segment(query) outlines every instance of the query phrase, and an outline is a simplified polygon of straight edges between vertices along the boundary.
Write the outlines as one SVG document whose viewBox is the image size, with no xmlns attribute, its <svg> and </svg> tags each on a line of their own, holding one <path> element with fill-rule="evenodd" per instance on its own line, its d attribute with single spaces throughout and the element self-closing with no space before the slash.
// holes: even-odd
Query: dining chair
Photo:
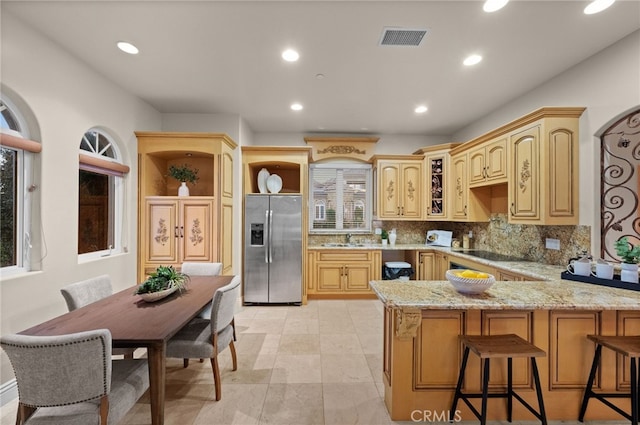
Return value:
<svg viewBox="0 0 640 425">
<path fill-rule="evenodd" d="M 222 272 L 222 263 L 212 262 L 183 262 L 181 266 L 181 272 L 190 276 L 219 276 Z M 211 304 L 199 313 L 198 317 L 208 320 L 211 316 Z"/>
<path fill-rule="evenodd" d="M 107 328 L 56 336 L 33 336 L 13 334 L 0 337 L 0 345 L 7 355 L 14 370 L 19 396 L 16 425 L 58 424 L 73 425 L 101 424 L 118 424 L 149 387 L 149 373 L 146 359 L 111 360 L 111 335 Z"/>
<path fill-rule="evenodd" d="M 113 291 L 109 275 L 104 274 L 99 276 L 67 285 L 60 290 L 66 302 L 69 311 L 72 311 L 112 295 Z M 122 355 L 127 359 L 132 359 L 134 354 L 135 348 L 114 348 L 111 354 L 118 355 Z"/>
<path fill-rule="evenodd" d="M 234 332 L 233 321 L 235 306 L 240 294 L 240 276 L 234 276 L 230 283 L 216 290 L 213 299 L 211 316 L 209 321 L 201 320 L 193 320 L 167 342 L 166 357 L 187 359 L 192 358 L 209 358 L 211 362 L 215 388 L 216 400 L 221 400 L 221 383 L 218 356 L 228 346 L 231 352 L 233 365 L 232 370 L 237 370 L 237 360 L 233 337 Z"/>
</svg>

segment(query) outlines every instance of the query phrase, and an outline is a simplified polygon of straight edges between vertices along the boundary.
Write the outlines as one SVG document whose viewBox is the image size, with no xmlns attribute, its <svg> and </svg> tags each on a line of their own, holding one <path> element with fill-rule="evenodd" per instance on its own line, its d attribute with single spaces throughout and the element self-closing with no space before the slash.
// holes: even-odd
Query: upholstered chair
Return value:
<svg viewBox="0 0 640 425">
<path fill-rule="evenodd" d="M 166 356 L 172 358 L 181 358 L 185 359 L 194 358 L 209 358 L 211 362 L 215 387 L 216 400 L 221 400 L 221 383 L 218 356 L 225 348 L 229 347 L 231 353 L 233 365 L 232 370 L 237 370 L 237 360 L 233 337 L 234 331 L 233 324 L 234 312 L 237 300 L 240 295 L 240 277 L 235 275 L 231 282 L 215 292 L 212 303 L 212 310 L 210 320 L 193 320 L 167 342 Z"/>
<path fill-rule="evenodd" d="M 66 302 L 69 311 L 72 311 L 112 295 L 113 291 L 109 275 L 105 274 L 92 278 L 65 286 L 60 291 Z M 128 359 L 132 359 L 134 354 L 135 348 L 116 348 L 111 351 L 115 355 L 122 355 Z"/>
<path fill-rule="evenodd" d="M 222 270 L 222 263 L 208 262 L 183 262 L 181 266 L 181 272 L 191 276 L 217 276 L 221 274 Z M 208 320 L 211 315 L 211 307 L 210 305 L 199 313 L 198 317 L 203 318 Z"/>
<path fill-rule="evenodd" d="M 31 336 L 15 334 L 0 337 L 0 344 L 11 362 L 17 383 L 19 398 L 16 425 L 62 424 L 69 425 L 118 424 L 126 414 L 149 387 L 149 374 L 146 359 L 111 360 L 111 333 L 105 329 L 96 330 L 57 336 Z"/>
</svg>

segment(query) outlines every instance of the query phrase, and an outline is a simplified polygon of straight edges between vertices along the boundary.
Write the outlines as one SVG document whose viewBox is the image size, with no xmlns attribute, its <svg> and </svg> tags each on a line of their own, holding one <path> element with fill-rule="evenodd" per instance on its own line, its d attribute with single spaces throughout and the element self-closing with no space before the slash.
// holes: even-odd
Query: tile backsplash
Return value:
<svg viewBox="0 0 640 425">
<path fill-rule="evenodd" d="M 507 255 L 522 257 L 537 262 L 556 265 L 566 265 L 571 257 L 575 257 L 581 252 L 590 250 L 590 226 L 546 226 L 509 224 L 506 214 L 493 214 L 488 223 L 426 222 L 390 221 L 374 221 L 374 227 L 381 227 L 387 230 L 396 229 L 398 244 L 424 244 L 427 231 L 436 229 L 453 231 L 453 237 L 459 239 L 462 244 L 462 235 L 472 231 L 471 248 L 485 250 Z M 310 245 L 332 242 L 345 242 L 345 235 L 309 235 L 309 241 Z M 359 243 L 374 242 L 379 242 L 379 236 L 372 234 L 354 234 L 352 240 Z M 560 250 L 554 250 L 545 248 L 546 237 L 560 240 Z"/>
</svg>

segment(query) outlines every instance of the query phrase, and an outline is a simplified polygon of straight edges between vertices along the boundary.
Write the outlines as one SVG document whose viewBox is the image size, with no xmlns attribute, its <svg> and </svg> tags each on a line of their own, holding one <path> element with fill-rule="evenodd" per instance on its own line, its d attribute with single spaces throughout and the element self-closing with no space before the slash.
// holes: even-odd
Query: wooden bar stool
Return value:
<svg viewBox="0 0 640 425">
<path fill-rule="evenodd" d="M 458 400 L 463 400 L 480 421 L 482 425 L 486 425 L 487 411 L 487 398 L 507 398 L 507 421 L 512 422 L 512 410 L 514 397 L 538 418 L 543 425 L 547 424 L 538 370 L 535 358 L 546 356 L 545 352 L 527 341 L 514 334 L 506 335 L 476 336 L 459 336 L 464 346 L 463 357 L 456 389 L 450 413 L 450 422 L 455 414 Z M 532 407 L 519 395 L 513 391 L 512 382 L 512 358 L 520 358 L 522 357 L 531 358 L 532 372 L 538 398 L 539 412 Z M 483 374 L 482 393 L 463 393 L 461 389 L 470 350 L 480 357 L 483 365 Z M 507 393 L 488 393 L 490 369 L 490 358 L 507 358 L 508 371 Z M 469 398 L 482 398 L 480 413 L 470 402 Z"/>
<path fill-rule="evenodd" d="M 585 391 L 579 416 L 579 421 L 583 422 L 589 400 L 594 397 L 630 421 L 632 425 L 638 425 L 638 420 L 640 404 L 638 383 L 639 379 L 637 364 L 637 359 L 640 358 L 640 336 L 610 336 L 588 335 L 586 337 L 596 343 L 596 348 L 587 384 Z M 594 381 L 601 357 L 602 347 L 608 348 L 630 359 L 630 393 L 608 393 L 600 392 L 596 393 L 592 390 Z M 629 398 L 631 403 L 631 414 L 627 413 L 605 398 Z"/>
</svg>

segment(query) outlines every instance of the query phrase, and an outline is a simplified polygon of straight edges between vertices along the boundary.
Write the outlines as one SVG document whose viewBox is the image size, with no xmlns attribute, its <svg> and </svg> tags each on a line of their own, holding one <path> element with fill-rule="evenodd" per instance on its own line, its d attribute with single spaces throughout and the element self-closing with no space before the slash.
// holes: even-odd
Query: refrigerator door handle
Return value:
<svg viewBox="0 0 640 425">
<path fill-rule="evenodd" d="M 269 210 L 265 210 L 265 222 L 266 226 L 265 233 L 266 240 L 265 247 L 265 263 L 269 263 L 269 250 L 270 240 L 269 235 L 270 231 L 269 224 Z"/>
<path fill-rule="evenodd" d="M 269 219 L 268 248 L 268 262 L 271 263 L 273 262 L 272 253 L 273 237 L 272 233 L 273 219 L 273 210 L 269 210 Z"/>
</svg>

